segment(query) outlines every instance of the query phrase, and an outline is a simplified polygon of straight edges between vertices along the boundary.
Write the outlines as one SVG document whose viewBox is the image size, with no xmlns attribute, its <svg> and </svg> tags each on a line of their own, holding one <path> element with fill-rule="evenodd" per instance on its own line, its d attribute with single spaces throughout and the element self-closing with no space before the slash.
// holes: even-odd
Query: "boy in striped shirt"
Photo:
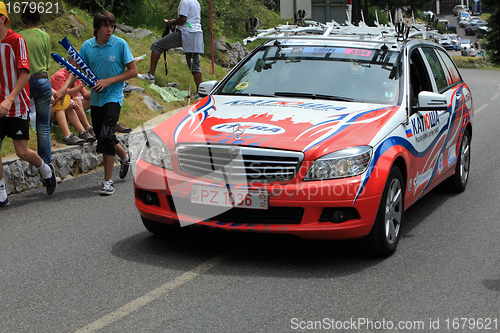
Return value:
<svg viewBox="0 0 500 333">
<path fill-rule="evenodd" d="M 7 136 L 12 138 L 16 153 L 19 158 L 28 162 L 38 168 L 45 182 L 48 194 L 52 194 L 55 190 L 56 186 L 55 172 L 53 166 L 45 164 L 38 154 L 28 147 L 29 131 L 29 118 L 28 113 L 30 100 L 29 93 L 29 62 L 26 45 L 24 39 L 18 34 L 7 28 L 10 23 L 5 4 L 0 1 L 0 150 L 3 139 Z M 3 165 L 0 157 L 0 208 L 9 204 L 5 188 L 5 184 L 3 174 Z"/>
</svg>

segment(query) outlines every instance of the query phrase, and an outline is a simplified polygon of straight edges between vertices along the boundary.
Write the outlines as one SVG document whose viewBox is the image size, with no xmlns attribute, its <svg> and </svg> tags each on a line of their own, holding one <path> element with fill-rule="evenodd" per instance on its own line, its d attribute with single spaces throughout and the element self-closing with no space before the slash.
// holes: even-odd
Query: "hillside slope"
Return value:
<svg viewBox="0 0 500 333">
<path fill-rule="evenodd" d="M 67 52 L 58 42 L 66 36 L 75 49 L 79 50 L 84 41 L 93 37 L 93 17 L 87 12 L 78 8 L 69 7 L 62 3 L 57 14 L 47 15 L 42 15 L 42 21 L 40 28 L 50 34 L 52 53 L 57 53 L 63 57 L 67 57 Z M 127 80 L 130 85 L 146 89 L 141 93 L 126 93 L 121 113 L 120 120 L 126 126 L 134 128 L 159 115 L 187 105 L 187 100 L 180 102 L 164 102 L 159 93 L 150 88 L 150 84 L 138 78 Z M 165 76 L 163 55 L 158 64 L 156 74 L 156 86 L 166 86 L 170 82 L 178 82 L 180 90 L 188 90 L 190 83 L 193 96 L 196 92 L 193 78 L 186 64 L 185 58 L 182 52 L 172 50 L 167 53 L 168 76 Z M 146 54 L 146 59 L 137 62 L 138 73 L 146 73 L 149 68 L 150 54 L 150 45 L 161 36 L 161 32 L 153 31 L 152 35 L 140 39 L 132 37 L 127 34 L 116 34 L 127 41 L 134 57 Z M 203 80 L 220 80 L 228 72 L 220 66 L 215 66 L 215 74 L 212 74 L 212 66 L 209 58 L 201 57 L 201 65 L 203 73 Z M 53 125 L 51 131 L 51 140 L 54 148 L 66 146 L 61 143 L 62 135 L 58 126 Z M 165 109 L 161 111 L 151 111 L 143 101 L 144 96 L 149 96 L 163 106 Z M 5 138 L 0 156 L 10 156 L 15 155 L 10 139 Z M 15 30 L 23 27 L 19 14 L 10 15 L 12 23 L 11 29 Z M 62 67 L 51 58 L 49 69 L 49 75 L 53 74 Z M 30 137 L 29 145 L 32 149 L 36 149 L 36 136 L 34 132 Z M 81 34 L 78 38 L 74 33 L 76 27 L 80 27 Z"/>
</svg>

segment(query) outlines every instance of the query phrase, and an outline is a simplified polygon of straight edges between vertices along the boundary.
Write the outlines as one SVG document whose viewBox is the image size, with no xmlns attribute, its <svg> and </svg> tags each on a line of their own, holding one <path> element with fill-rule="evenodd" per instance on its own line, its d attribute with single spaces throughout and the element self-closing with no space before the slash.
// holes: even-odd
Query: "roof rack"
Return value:
<svg viewBox="0 0 500 333">
<path fill-rule="evenodd" d="M 350 41 L 362 41 L 365 43 L 391 43 L 400 44 L 411 38 L 421 37 L 423 39 L 440 38 L 447 38 L 433 29 L 434 27 L 430 21 L 427 25 L 421 24 L 415 24 L 413 17 L 411 26 L 406 25 L 402 20 L 393 25 L 391 14 L 389 12 L 390 21 L 387 25 L 383 25 L 378 22 L 378 15 L 376 11 L 376 19 L 374 28 L 369 26 L 363 20 L 359 22 L 358 26 L 353 25 L 350 20 L 346 20 L 342 25 L 333 20 L 325 24 L 325 23 L 307 20 L 303 20 L 300 25 L 280 25 L 277 27 L 263 30 L 254 28 L 253 31 L 256 35 L 244 39 L 243 44 L 245 45 L 258 39 L 270 40 L 281 39 L 301 39 L 330 40 L 332 39 Z"/>
</svg>

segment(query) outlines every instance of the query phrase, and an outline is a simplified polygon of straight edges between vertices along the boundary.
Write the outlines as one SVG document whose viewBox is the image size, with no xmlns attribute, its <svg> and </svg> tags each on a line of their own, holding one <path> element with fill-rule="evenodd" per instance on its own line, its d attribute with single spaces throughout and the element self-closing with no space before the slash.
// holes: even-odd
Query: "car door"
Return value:
<svg viewBox="0 0 500 333">
<path fill-rule="evenodd" d="M 448 74 L 441 65 L 440 60 L 432 47 L 418 47 L 411 50 L 409 61 L 410 71 L 409 75 L 410 97 L 410 112 L 409 121 L 406 127 L 407 138 L 414 150 L 410 162 L 409 175 L 406 199 L 409 205 L 420 198 L 443 173 L 444 168 L 443 151 L 447 136 L 449 115 L 448 111 L 440 110 L 417 110 L 419 106 L 418 95 L 422 92 L 429 92 L 438 93 L 445 97 L 448 105 L 452 102 L 452 94 L 448 88 Z"/>
<path fill-rule="evenodd" d="M 449 107 L 447 111 L 449 115 L 448 128 L 448 132 L 443 153 L 443 174 L 454 168 L 457 160 L 458 149 L 460 145 L 464 127 L 469 121 L 473 111 L 472 104 L 472 96 L 467 86 L 464 82 L 456 66 L 448 53 L 440 49 L 433 50 L 438 56 L 441 65 L 447 77 L 448 86 L 441 91 L 447 98 Z"/>
</svg>

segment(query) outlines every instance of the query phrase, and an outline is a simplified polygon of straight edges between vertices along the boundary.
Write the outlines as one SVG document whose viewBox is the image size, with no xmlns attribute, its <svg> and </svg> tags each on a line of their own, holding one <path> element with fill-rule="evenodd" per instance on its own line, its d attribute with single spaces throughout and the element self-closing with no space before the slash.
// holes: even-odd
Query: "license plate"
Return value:
<svg viewBox="0 0 500 333">
<path fill-rule="evenodd" d="M 227 207 L 235 207 L 244 208 L 261 209 L 265 210 L 268 209 L 269 194 L 267 191 L 251 190 L 245 190 L 235 189 L 230 191 L 226 188 L 221 188 L 193 185 L 191 188 L 191 202 L 194 203 L 209 205 Z"/>
</svg>

